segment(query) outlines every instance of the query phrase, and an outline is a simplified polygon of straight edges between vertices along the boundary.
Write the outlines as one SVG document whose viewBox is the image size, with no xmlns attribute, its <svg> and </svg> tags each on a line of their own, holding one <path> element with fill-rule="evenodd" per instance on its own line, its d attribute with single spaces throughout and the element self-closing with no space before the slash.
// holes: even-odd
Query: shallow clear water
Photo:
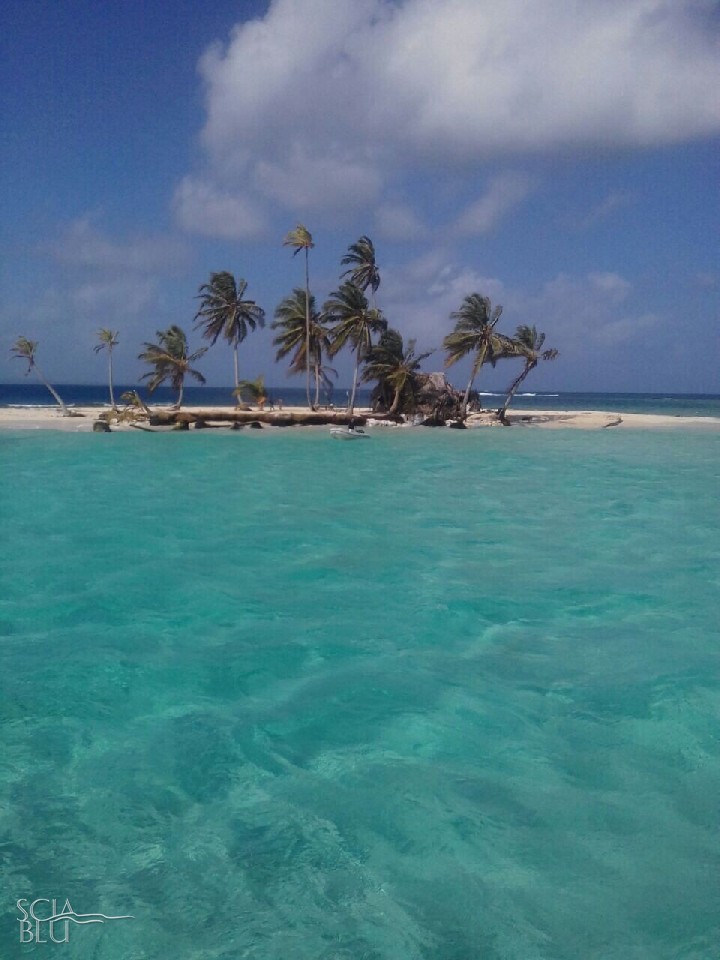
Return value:
<svg viewBox="0 0 720 960">
<path fill-rule="evenodd" d="M 0 633 L 0 886 L 4 892 L 0 956 L 27 956 L 34 948 L 18 944 L 17 898 L 68 898 L 77 913 L 132 914 L 135 919 L 70 929 L 70 944 L 36 949 L 96 960 L 183 958 L 341 960 L 716 960 L 720 931 L 720 769 L 717 599 L 720 582 L 717 499 L 720 441 L 718 434 L 501 430 L 376 432 L 366 443 L 333 444 L 322 430 L 270 433 L 0 435 L 3 462 Z"/>
</svg>

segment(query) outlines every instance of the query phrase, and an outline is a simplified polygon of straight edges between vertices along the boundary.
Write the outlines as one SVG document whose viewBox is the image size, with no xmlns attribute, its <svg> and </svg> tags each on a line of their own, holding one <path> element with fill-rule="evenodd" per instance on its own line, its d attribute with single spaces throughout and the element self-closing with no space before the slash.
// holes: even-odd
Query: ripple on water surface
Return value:
<svg viewBox="0 0 720 960">
<path fill-rule="evenodd" d="M 130 913 L 134 920 L 72 930 L 68 957 L 123 958 L 430 958 L 442 960 L 711 960 L 718 941 L 718 692 L 714 608 L 719 582 L 716 493 L 720 446 L 714 435 L 510 431 L 378 433 L 367 444 L 331 444 L 324 433 L 0 437 L 15 482 L 0 491 L 6 547 L 0 559 L 4 598 L 0 610 L 0 703 L 4 743 L 0 764 L 1 874 L 10 898 L 67 897 L 78 912 Z M 23 955 L 11 910 L 0 923 L 5 955 Z"/>
</svg>

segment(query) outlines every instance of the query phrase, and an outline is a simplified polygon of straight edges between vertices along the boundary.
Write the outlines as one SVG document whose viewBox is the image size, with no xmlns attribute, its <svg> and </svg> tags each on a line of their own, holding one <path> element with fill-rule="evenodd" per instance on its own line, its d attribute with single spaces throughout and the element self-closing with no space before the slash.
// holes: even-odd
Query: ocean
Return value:
<svg viewBox="0 0 720 960">
<path fill-rule="evenodd" d="M 56 955 L 80 960 L 717 960 L 720 937 L 720 754 L 717 610 L 720 552 L 717 530 L 720 434 L 712 431 L 377 430 L 366 443 L 333 443 L 322 428 L 283 431 L 113 434 L 17 432 L 0 433 L 5 482 L 0 486 L 0 710 L 3 745 L 0 755 L 0 956 Z M 53 928 L 63 947 L 20 942 L 23 935 L 48 939 L 49 923 L 25 921 L 18 907 L 42 898 L 35 915 L 58 911 L 129 918 L 82 925 L 62 919 Z"/>
<path fill-rule="evenodd" d="M 534 409 L 593 410 L 658 414 L 677 416 L 707 416 L 720 417 L 720 395 L 700 394 L 679 394 L 551 392 L 525 392 L 517 395 L 513 400 L 511 409 Z M 27 381 L 19 384 L 0 384 L 0 407 L 54 406 L 54 402 L 46 388 L 36 381 Z M 62 399 L 70 406 L 108 406 L 107 385 L 88 385 L 64 384 L 57 387 Z M 187 386 L 184 395 L 184 404 L 190 406 L 205 406 L 228 405 L 234 402 L 229 387 Z M 305 388 L 283 386 L 267 387 L 269 399 L 276 402 L 281 398 L 285 405 L 306 405 Z M 175 403 L 176 394 L 167 387 L 160 387 L 151 395 L 142 387 L 138 389 L 143 398 L 154 405 Z M 321 404 L 332 403 L 339 407 L 347 403 L 348 390 L 336 388 L 321 397 Z M 480 392 L 482 406 L 490 410 L 499 407 L 505 398 L 505 393 Z M 358 405 L 369 405 L 370 391 L 366 388 L 360 388 L 357 395 Z M 125 390 L 136 390 L 137 386 L 120 385 L 114 389 L 117 399 Z"/>
</svg>

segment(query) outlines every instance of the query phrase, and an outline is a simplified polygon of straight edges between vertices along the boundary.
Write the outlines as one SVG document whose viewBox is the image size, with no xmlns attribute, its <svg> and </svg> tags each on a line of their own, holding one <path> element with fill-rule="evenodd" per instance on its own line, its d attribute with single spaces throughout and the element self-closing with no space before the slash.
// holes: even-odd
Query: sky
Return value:
<svg viewBox="0 0 720 960">
<path fill-rule="evenodd" d="M 248 282 L 247 294 L 265 309 L 268 322 L 241 345 L 241 376 L 300 386 L 303 378 L 287 381 L 285 360 L 275 365 L 270 325 L 277 303 L 303 282 L 303 263 L 281 241 L 298 222 L 308 227 L 316 244 L 310 255 L 311 288 L 320 305 L 339 284 L 341 256 L 362 234 L 372 237 L 382 277 L 376 300 L 392 326 L 432 354 L 424 369 L 443 370 L 442 342 L 464 297 L 476 291 L 504 308 L 498 329 L 511 335 L 519 324 L 535 325 L 561 354 L 535 371 L 533 390 L 720 393 L 720 3 L 714 0 L 242 0 L 6 0 L 0 18 L 0 182 L 3 188 L 0 279 L 0 382 L 19 382 L 25 370 L 9 351 L 18 335 L 39 341 L 38 362 L 54 383 L 103 382 L 106 360 L 93 352 L 99 328 L 117 329 L 116 382 L 135 383 L 144 370 L 136 355 L 157 331 L 177 322 L 200 347 L 200 332 L 194 329 L 198 290 L 214 271 L 228 270 Z M 198 364 L 212 385 L 232 384 L 232 353 L 220 340 Z M 506 386 L 517 372 L 510 361 L 482 373 L 480 389 Z M 348 385 L 353 361 L 337 359 L 338 386 Z M 469 367 L 450 367 L 450 380 L 464 386 Z"/>
</svg>

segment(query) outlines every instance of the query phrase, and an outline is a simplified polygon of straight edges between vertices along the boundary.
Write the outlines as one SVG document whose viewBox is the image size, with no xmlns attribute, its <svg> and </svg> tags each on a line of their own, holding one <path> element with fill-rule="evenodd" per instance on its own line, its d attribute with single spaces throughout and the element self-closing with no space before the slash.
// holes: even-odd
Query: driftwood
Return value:
<svg viewBox="0 0 720 960">
<path fill-rule="evenodd" d="M 359 426 L 366 424 L 366 417 L 356 414 L 352 415 L 346 412 L 324 411 L 291 412 L 281 411 L 254 411 L 202 408 L 178 410 L 152 410 L 148 422 L 150 426 L 171 426 L 183 424 L 196 426 L 199 422 L 201 429 L 217 424 L 248 425 L 263 424 L 280 427 L 303 425 L 321 426 L 326 425 L 348 425 L 352 419 Z M 398 421 L 398 417 L 386 415 L 374 415 L 375 419 Z"/>
</svg>

